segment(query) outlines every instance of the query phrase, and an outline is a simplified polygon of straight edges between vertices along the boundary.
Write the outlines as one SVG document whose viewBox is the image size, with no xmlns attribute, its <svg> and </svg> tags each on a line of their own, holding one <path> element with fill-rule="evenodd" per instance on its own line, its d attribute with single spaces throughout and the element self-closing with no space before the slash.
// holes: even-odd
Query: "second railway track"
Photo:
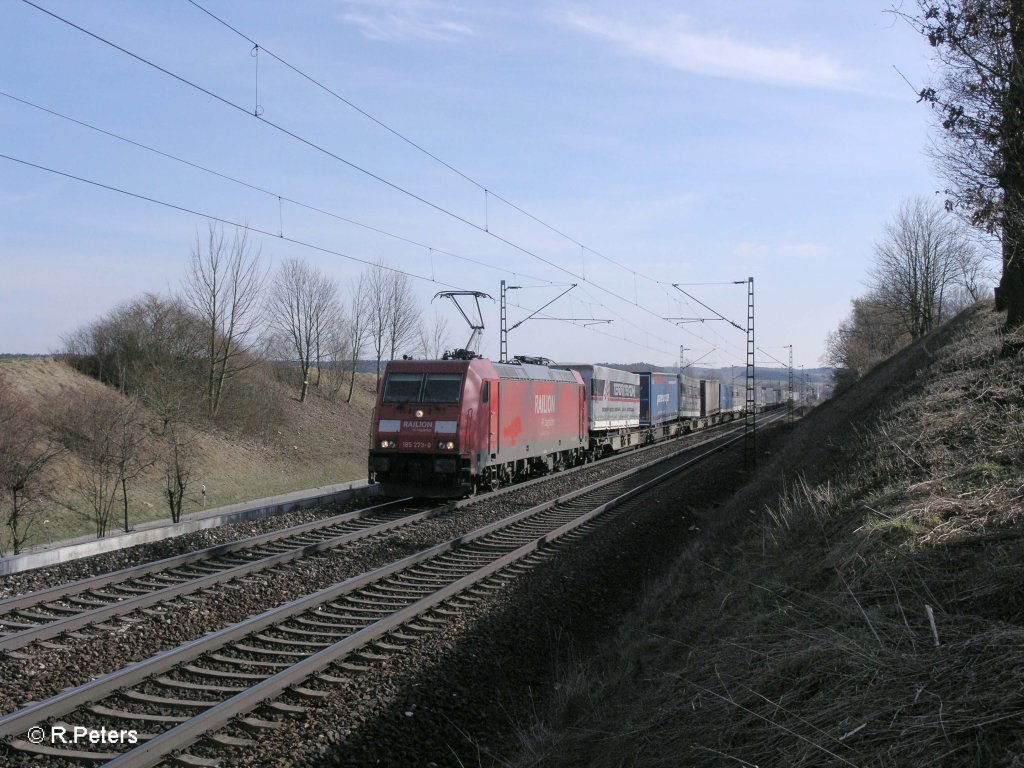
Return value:
<svg viewBox="0 0 1024 768">
<path fill-rule="evenodd" d="M 10 598 L 0 601 L 0 651 L 10 651 L 162 602 L 319 552 L 440 514 L 443 507 L 412 514 L 406 499 L 402 499 L 217 546 Z"/>
</svg>

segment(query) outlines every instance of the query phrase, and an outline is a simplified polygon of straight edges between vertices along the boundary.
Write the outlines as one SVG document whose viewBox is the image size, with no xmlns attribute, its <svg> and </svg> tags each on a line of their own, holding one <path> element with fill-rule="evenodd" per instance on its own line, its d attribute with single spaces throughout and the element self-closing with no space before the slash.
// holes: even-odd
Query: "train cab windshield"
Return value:
<svg viewBox="0 0 1024 768">
<path fill-rule="evenodd" d="M 423 390 L 421 401 L 425 403 L 457 403 L 460 399 L 462 384 L 462 374 L 427 374 Z"/>
<path fill-rule="evenodd" d="M 382 401 L 386 403 L 458 403 L 460 400 L 463 375 L 458 373 L 396 373 L 389 374 L 386 381 Z"/>
<path fill-rule="evenodd" d="M 400 373 L 392 373 L 387 378 L 382 402 L 391 403 L 418 402 L 423 381 L 423 374 Z"/>
</svg>

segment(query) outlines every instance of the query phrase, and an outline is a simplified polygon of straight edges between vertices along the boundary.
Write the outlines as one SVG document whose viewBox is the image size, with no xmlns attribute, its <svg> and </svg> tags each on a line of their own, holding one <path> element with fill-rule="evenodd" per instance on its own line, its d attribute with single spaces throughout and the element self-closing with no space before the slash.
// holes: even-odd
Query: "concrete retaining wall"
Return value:
<svg viewBox="0 0 1024 768">
<path fill-rule="evenodd" d="M 175 525 L 157 521 L 139 525 L 137 529 L 129 533 L 121 533 L 101 539 L 82 538 L 34 548 L 18 555 L 0 558 L 0 576 L 47 566 L 155 541 L 225 524 L 259 519 L 273 515 L 363 496 L 376 496 L 380 487 L 361 480 L 231 505 L 193 514 Z"/>
</svg>

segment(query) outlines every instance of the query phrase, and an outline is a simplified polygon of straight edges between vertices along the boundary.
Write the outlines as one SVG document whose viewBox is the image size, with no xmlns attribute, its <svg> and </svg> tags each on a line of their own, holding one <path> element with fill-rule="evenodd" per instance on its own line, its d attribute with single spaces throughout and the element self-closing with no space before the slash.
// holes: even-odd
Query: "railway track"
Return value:
<svg viewBox="0 0 1024 768">
<path fill-rule="evenodd" d="M 543 477 L 473 498 L 446 504 L 418 512 L 410 510 L 409 499 L 400 499 L 289 528 L 271 532 L 37 591 L 0 600 L 0 652 L 15 652 L 35 642 L 50 643 L 61 635 L 92 627 L 111 630 L 114 626 L 105 622 L 256 573 L 425 520 L 495 495 L 512 493 L 548 479 Z M 644 453 L 670 444 L 665 443 L 639 449 Z M 611 460 L 629 458 L 629 454 Z"/>
<path fill-rule="evenodd" d="M 731 434 L 705 444 L 699 455 L 671 460 L 659 459 L 424 550 L 396 562 L 319 591 L 0 718 L 0 736 L 6 739 L 7 756 L 95 762 L 112 761 L 111 765 L 151 765 L 212 733 L 207 742 L 216 750 L 247 745 L 255 737 L 217 733 L 234 720 L 241 732 L 276 728 L 275 719 L 301 710 L 301 701 L 326 696 L 326 689 L 342 680 L 337 675 L 370 664 L 400 649 L 476 600 L 475 591 L 490 589 L 542 556 L 548 544 L 582 530 L 603 513 L 660 484 L 673 475 L 742 438 Z M 137 745 L 106 744 L 100 749 L 57 744 L 54 733 L 70 734 L 75 726 L 96 734 L 103 728 L 134 734 Z M 209 764 L 204 758 L 195 755 L 178 757 L 191 765 Z M 25 734 L 40 736 L 40 743 L 32 743 Z"/>
<path fill-rule="evenodd" d="M 447 511 L 444 506 L 410 514 L 409 499 L 400 499 L 325 519 L 244 539 L 42 590 L 12 597 L 0 602 L 0 651 L 13 651 L 34 642 L 42 641 L 219 584 L 423 520 Z"/>
</svg>

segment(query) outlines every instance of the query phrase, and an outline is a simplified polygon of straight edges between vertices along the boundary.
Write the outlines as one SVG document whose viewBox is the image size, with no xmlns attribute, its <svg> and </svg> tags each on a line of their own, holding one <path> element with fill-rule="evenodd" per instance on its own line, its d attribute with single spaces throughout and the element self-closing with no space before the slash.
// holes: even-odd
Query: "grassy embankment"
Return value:
<svg viewBox="0 0 1024 768">
<path fill-rule="evenodd" d="M 818 409 L 794 429 L 783 451 L 764 460 L 755 481 L 678 560 L 672 573 L 648 591 L 642 604 L 608 643 L 605 655 L 564 671 L 557 703 L 526 733 L 515 766 L 1024 766 L 1024 522 L 1024 332 L 1000 333 L 1004 317 L 978 305 L 873 371 L 850 391 Z"/>
<path fill-rule="evenodd" d="M 191 475 L 184 505 L 184 517 L 201 509 L 200 487 L 206 484 L 208 508 L 267 496 L 358 479 L 366 476 L 365 462 L 370 414 L 373 404 L 373 376 L 359 374 L 351 404 L 344 403 L 347 385 L 338 396 L 328 397 L 313 390 L 305 403 L 297 402 L 295 389 L 271 378 L 261 382 L 261 396 L 274 404 L 273 427 L 261 435 L 221 428 L 209 422 L 196 424 Z M 56 359 L 23 357 L 0 359 L 0 373 L 42 415 L 54 405 L 88 391 L 103 389 L 103 385 Z M 84 470 L 73 454 L 65 453 L 49 470 L 58 503 L 48 503 L 35 526 L 28 546 L 94 533 L 94 527 L 74 486 Z M 129 486 L 130 524 L 169 517 L 160 466 L 147 468 L 141 479 Z M 117 505 L 110 530 L 115 534 L 123 521 L 123 510 Z"/>
</svg>

